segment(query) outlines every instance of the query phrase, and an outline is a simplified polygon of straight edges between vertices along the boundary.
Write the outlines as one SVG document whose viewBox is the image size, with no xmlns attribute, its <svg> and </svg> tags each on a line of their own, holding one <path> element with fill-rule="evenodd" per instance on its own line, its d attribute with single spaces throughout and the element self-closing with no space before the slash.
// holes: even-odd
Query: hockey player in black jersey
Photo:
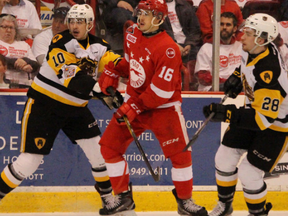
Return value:
<svg viewBox="0 0 288 216">
<path fill-rule="evenodd" d="M 40 164 L 44 156 L 49 154 L 58 133 L 62 129 L 74 144 L 78 144 L 83 150 L 91 165 L 92 174 L 96 182 L 95 187 L 101 196 L 103 208 L 112 196 L 111 192 L 112 190 L 104 161 L 100 152 L 99 142 L 101 134 L 96 121 L 87 106 L 89 100 L 93 96 L 103 98 L 96 79 L 98 71 L 102 71 L 105 64 L 112 60 L 115 64 L 121 56 L 112 52 L 109 45 L 101 39 L 88 33 L 93 28 L 94 16 L 93 10 L 88 4 L 78 5 L 76 4 L 70 8 L 66 18 L 67 25 L 69 30 L 64 31 L 54 36 L 50 45 L 46 58 L 38 74 L 27 93 L 28 98 L 25 107 L 22 120 L 21 137 L 21 152 L 16 161 L 7 165 L 1 173 L 0 182 L 0 200 L 15 188 L 27 177 L 34 173 Z"/>
<path fill-rule="evenodd" d="M 215 157 L 216 179 L 219 200 L 217 205 L 208 216 L 226 216 L 232 213 L 232 204 L 238 178 L 241 180 L 244 196 L 249 212 L 249 216 L 266 216 L 272 207 L 272 203 L 266 203 L 267 187 L 263 177 L 265 172 L 271 172 L 277 164 L 280 159 L 287 150 L 288 133 L 288 84 L 287 73 L 277 47 L 271 42 L 278 36 L 278 25 L 276 20 L 269 15 L 261 13 L 256 13 L 247 18 L 243 30 L 243 35 L 241 41 L 243 50 L 241 64 L 227 80 L 224 85 L 225 93 L 230 97 L 235 98 L 241 91 L 243 86 L 245 97 L 245 106 L 238 108 L 233 104 L 227 105 L 217 104 L 213 103 L 203 108 L 204 115 L 208 117 L 211 113 L 215 113 L 211 121 L 230 123 L 223 138 L 222 143 L 218 149 Z"/>
</svg>

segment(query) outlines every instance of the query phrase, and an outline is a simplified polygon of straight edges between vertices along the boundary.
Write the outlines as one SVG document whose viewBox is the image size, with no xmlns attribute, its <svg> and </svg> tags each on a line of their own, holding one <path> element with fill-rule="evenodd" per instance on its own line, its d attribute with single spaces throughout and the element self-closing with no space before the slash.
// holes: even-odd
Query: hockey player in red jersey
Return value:
<svg viewBox="0 0 288 216">
<path fill-rule="evenodd" d="M 172 192 L 175 197 L 178 204 L 178 213 L 182 215 L 204 216 L 208 214 L 205 208 L 195 204 L 191 199 L 192 193 L 193 177 L 192 166 L 191 151 L 182 152 L 188 141 L 187 131 L 185 125 L 185 120 L 181 108 L 182 99 L 181 96 L 181 75 L 180 70 L 182 63 L 180 51 L 177 45 L 165 31 L 161 31 L 159 28 L 168 13 L 167 6 L 164 0 L 141 0 L 138 5 L 135 12 L 137 16 L 137 24 L 134 24 L 127 28 L 124 37 L 124 59 L 119 62 L 116 67 L 110 62 L 105 68 L 99 80 L 99 84 L 103 93 L 110 94 L 106 91 L 109 86 L 117 87 L 119 77 L 129 77 L 126 92 L 124 104 L 115 112 L 113 117 L 105 131 L 100 142 L 102 154 L 106 163 L 108 174 L 115 194 L 116 194 L 114 203 L 108 208 L 105 207 L 100 210 L 100 215 L 109 215 L 121 212 L 126 215 L 135 215 L 134 211 L 135 205 L 132 196 L 131 188 L 128 188 L 129 180 L 129 169 L 128 164 L 122 156 L 132 141 L 133 140 L 122 117 L 126 116 L 130 122 L 137 136 L 148 129 L 154 133 L 160 144 L 165 156 L 171 160 L 172 164 L 172 179 L 175 186 Z M 168 140 L 176 141 L 166 146 Z"/>
</svg>

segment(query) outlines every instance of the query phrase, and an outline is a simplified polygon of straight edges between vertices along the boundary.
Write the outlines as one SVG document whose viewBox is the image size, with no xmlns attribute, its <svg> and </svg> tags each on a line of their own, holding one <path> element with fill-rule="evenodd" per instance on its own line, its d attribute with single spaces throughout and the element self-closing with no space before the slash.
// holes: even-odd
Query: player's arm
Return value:
<svg viewBox="0 0 288 216">
<path fill-rule="evenodd" d="M 155 71 L 150 84 L 143 93 L 139 96 L 139 100 L 141 100 L 144 109 L 153 109 L 157 107 L 166 103 L 174 95 L 175 91 L 181 91 L 181 80 L 181 69 L 182 65 L 181 56 L 179 49 L 178 50 L 176 46 L 168 49 L 173 49 L 174 55 L 167 56 L 167 47 L 163 48 L 159 47 L 159 51 L 157 56 L 156 63 Z"/>
<path fill-rule="evenodd" d="M 155 71 L 154 75 L 150 84 L 146 89 L 139 97 L 135 97 L 131 96 L 116 112 L 114 115 L 118 122 L 123 122 L 123 117 L 125 114 L 130 122 L 134 120 L 140 113 L 146 110 L 153 109 L 168 102 L 170 98 L 174 95 L 175 91 L 181 91 L 181 81 L 180 83 L 181 75 L 180 71 L 182 64 L 180 51 L 177 47 L 176 43 L 173 52 L 174 50 L 174 56 L 167 57 L 166 53 L 167 47 L 163 50 L 159 47 L 156 58 L 155 63 Z M 170 46 L 170 51 L 172 51 L 171 48 Z"/>
<path fill-rule="evenodd" d="M 54 71 L 60 81 L 63 85 L 65 87 L 81 94 L 88 96 L 93 88 L 96 82 L 92 76 L 88 75 L 88 71 L 81 70 L 81 69 L 77 64 L 77 60 L 73 50 L 67 50 L 64 43 L 67 43 L 67 35 L 58 34 L 54 36 L 50 45 L 48 53 L 46 57 L 47 61 L 49 65 Z"/>
<path fill-rule="evenodd" d="M 106 91 L 109 86 L 113 87 L 115 91 L 116 90 L 118 86 L 119 81 L 119 77 L 128 78 L 129 74 L 129 56 L 125 51 L 124 55 L 124 59 L 119 57 L 114 60 L 111 59 L 110 55 L 105 56 L 100 64 L 105 66 L 104 67 L 103 72 L 102 72 L 98 81 L 102 92 L 107 95 L 111 95 Z M 125 48 L 124 46 L 124 50 L 126 50 Z"/>
<path fill-rule="evenodd" d="M 277 79 L 279 75 L 277 75 L 278 72 L 274 73 L 268 70 L 261 73 L 255 72 L 255 74 L 259 74 L 258 77 L 256 75 L 256 83 L 254 87 L 254 93 L 251 89 L 251 96 L 246 93 L 246 97 L 250 98 L 253 102 L 251 104 L 245 105 L 248 107 L 240 107 L 238 110 L 235 105 L 227 105 L 217 104 L 213 103 L 203 108 L 203 113 L 207 118 L 213 111 L 215 114 L 213 117 L 213 121 L 221 121 L 230 123 L 235 124 L 239 127 L 246 129 L 255 130 L 264 130 L 270 127 L 277 117 L 279 112 L 279 108 L 284 98 L 284 91 L 281 91 L 281 86 Z M 271 82 L 267 83 L 264 80 L 264 73 L 269 73 L 272 78 Z"/>
</svg>

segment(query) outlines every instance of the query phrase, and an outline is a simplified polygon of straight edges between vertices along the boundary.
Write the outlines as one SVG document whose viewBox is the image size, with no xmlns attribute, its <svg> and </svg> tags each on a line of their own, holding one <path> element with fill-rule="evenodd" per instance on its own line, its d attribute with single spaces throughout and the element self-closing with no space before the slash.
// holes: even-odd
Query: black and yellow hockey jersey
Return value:
<svg viewBox="0 0 288 216">
<path fill-rule="evenodd" d="M 271 43 L 264 52 L 256 56 L 253 56 L 248 53 L 243 51 L 241 65 L 238 69 L 241 74 L 245 96 L 245 113 L 248 115 L 241 115 L 246 119 L 242 119 L 243 123 L 246 122 L 246 127 L 263 130 L 267 128 L 277 131 L 284 132 L 288 132 L 288 82 L 287 73 L 283 62 L 277 49 L 273 43 Z M 247 112 L 250 108 L 254 112 Z"/>
<path fill-rule="evenodd" d="M 117 62 L 121 57 L 110 50 L 110 45 L 98 37 L 88 34 L 88 38 L 83 41 L 78 41 L 67 30 L 54 36 L 50 44 L 46 59 L 43 63 L 38 75 L 34 79 L 28 92 L 28 96 L 36 97 L 40 94 L 43 94 L 59 102 L 69 105 L 80 107 L 86 106 L 91 96 L 91 92 L 96 82 L 97 73 L 102 71 L 104 69 L 104 65 L 110 61 Z"/>
</svg>

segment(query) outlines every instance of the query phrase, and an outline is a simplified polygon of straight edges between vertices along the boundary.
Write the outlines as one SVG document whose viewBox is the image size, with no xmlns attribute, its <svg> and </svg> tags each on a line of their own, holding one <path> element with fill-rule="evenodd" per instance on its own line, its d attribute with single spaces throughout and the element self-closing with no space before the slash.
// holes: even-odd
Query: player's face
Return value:
<svg viewBox="0 0 288 216">
<path fill-rule="evenodd" d="M 64 19 L 60 18 L 54 18 L 52 24 L 52 29 L 53 35 L 54 35 L 63 31 L 67 29 L 67 25 L 64 23 Z"/>
<path fill-rule="evenodd" d="M 152 11 L 148 10 L 144 10 L 140 9 L 142 10 L 137 11 L 138 22 L 138 26 L 139 30 L 141 30 L 143 32 L 150 32 L 155 31 L 155 27 L 152 27 L 151 29 L 151 23 L 153 19 L 154 16 L 153 15 Z"/>
<path fill-rule="evenodd" d="M 237 27 L 233 25 L 233 20 L 232 18 L 222 17 L 221 16 L 220 29 L 220 35 L 221 39 L 225 41 L 226 40 L 230 39 L 234 33 L 235 32 L 236 32 Z"/>
<path fill-rule="evenodd" d="M 242 49 L 247 52 L 248 52 L 254 48 L 256 44 L 255 43 L 255 30 L 250 28 L 245 28 L 244 26 L 243 33 L 244 33 L 242 37 L 241 38 L 242 45 Z"/>
<path fill-rule="evenodd" d="M 1 40 L 7 43 L 11 43 L 10 44 L 14 42 L 16 34 L 16 31 L 15 26 L 13 21 L 10 21 L 4 20 L 0 26 L 0 40 Z"/>
<path fill-rule="evenodd" d="M 87 25 L 85 19 L 69 19 L 68 22 L 68 27 L 70 31 L 70 32 L 73 36 L 75 38 L 78 40 L 82 40 L 86 39 L 87 35 Z"/>
</svg>

